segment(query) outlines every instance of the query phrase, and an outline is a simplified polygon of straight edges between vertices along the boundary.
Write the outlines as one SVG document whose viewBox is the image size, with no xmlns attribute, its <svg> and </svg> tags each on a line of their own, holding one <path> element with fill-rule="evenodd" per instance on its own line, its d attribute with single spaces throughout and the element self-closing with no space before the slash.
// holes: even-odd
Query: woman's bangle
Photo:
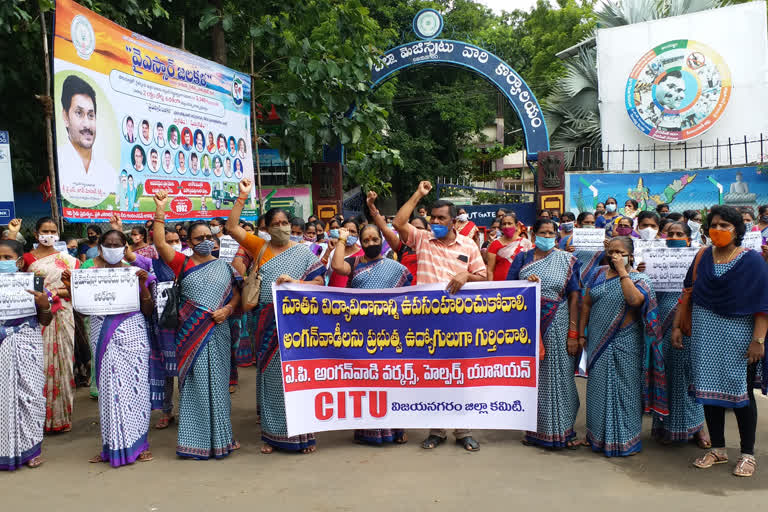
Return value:
<svg viewBox="0 0 768 512">
<path fill-rule="evenodd" d="M 575 330 L 569 330 L 567 336 L 570 339 L 578 338 L 578 332 Z"/>
<path fill-rule="evenodd" d="M 165 219 L 163 218 L 159 218 L 155 217 L 153 221 L 159 223 L 163 223 L 164 225 Z"/>
<path fill-rule="evenodd" d="M 628 275 L 623 275 L 625 276 L 621 276 L 620 278 L 621 279 L 619 280 L 624 279 L 626 278 L 630 279 L 632 278 Z"/>
</svg>

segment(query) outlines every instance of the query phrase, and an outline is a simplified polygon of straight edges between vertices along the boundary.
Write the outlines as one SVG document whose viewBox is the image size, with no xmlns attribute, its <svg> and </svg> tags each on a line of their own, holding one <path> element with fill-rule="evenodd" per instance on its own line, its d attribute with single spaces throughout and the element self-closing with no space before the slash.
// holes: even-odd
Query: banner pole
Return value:
<svg viewBox="0 0 768 512">
<path fill-rule="evenodd" d="M 262 195 L 262 188 L 260 166 L 259 144 L 258 127 L 258 122 L 256 112 L 256 104 L 253 86 L 255 79 L 254 72 L 254 49 L 253 40 L 251 40 L 250 51 L 250 73 L 252 82 L 251 87 L 251 103 L 252 125 L 253 129 L 252 142 L 256 166 L 257 192 L 258 209 L 259 211 L 258 215 L 260 218 L 263 214 Z"/>
<path fill-rule="evenodd" d="M 45 19 L 42 7 L 39 10 L 42 41 L 44 57 L 45 83 L 45 95 L 37 95 L 36 97 L 43 105 L 45 120 L 45 127 L 48 158 L 48 167 L 51 195 L 50 200 L 52 217 L 61 232 L 63 229 L 58 209 L 58 194 L 53 155 L 54 148 L 53 141 L 52 121 L 54 110 L 52 95 L 50 59 Z"/>
</svg>

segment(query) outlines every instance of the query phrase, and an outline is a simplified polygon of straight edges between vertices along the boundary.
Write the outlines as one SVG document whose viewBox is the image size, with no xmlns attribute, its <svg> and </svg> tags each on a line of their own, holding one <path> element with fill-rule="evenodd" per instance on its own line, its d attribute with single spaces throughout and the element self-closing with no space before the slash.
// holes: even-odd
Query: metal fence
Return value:
<svg viewBox="0 0 768 512">
<path fill-rule="evenodd" d="M 697 144 L 685 141 L 680 143 L 655 143 L 649 146 L 643 146 L 639 144 L 601 147 L 584 147 L 565 153 L 568 170 L 577 171 L 648 171 L 722 167 L 768 163 L 768 137 L 761 133 L 756 137 L 743 136 L 739 138 L 715 139 L 706 144 L 702 139 Z"/>
</svg>

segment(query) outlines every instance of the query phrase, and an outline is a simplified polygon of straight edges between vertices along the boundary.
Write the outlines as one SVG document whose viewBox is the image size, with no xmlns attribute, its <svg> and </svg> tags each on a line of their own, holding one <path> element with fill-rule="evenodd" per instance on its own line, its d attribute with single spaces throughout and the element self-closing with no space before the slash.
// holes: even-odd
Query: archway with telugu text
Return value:
<svg viewBox="0 0 768 512">
<path fill-rule="evenodd" d="M 539 104 L 533 93 L 525 82 L 512 67 L 493 54 L 477 46 L 459 41 L 436 39 L 441 33 L 443 26 L 442 16 L 433 9 L 424 9 L 415 16 L 413 23 L 413 31 L 421 40 L 401 45 L 386 51 L 379 62 L 375 63 L 372 70 L 372 88 L 376 88 L 386 81 L 399 71 L 419 65 L 439 65 L 456 66 L 468 69 L 478 74 L 495 86 L 515 110 L 520 121 L 525 140 L 526 158 L 528 162 L 537 160 L 539 152 L 550 150 L 546 124 Z"/>
</svg>

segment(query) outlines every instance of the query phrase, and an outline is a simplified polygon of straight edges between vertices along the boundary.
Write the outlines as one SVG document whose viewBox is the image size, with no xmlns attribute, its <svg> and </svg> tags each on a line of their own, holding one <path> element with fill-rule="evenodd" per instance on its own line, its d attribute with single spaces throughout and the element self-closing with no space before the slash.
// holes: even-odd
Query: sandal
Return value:
<svg viewBox="0 0 768 512">
<path fill-rule="evenodd" d="M 712 449 L 703 456 L 697 459 L 693 463 L 694 466 L 701 469 L 707 469 L 718 464 L 723 464 L 728 462 L 728 457 L 724 449 Z"/>
<path fill-rule="evenodd" d="M 164 429 L 168 428 L 170 424 L 175 422 L 175 416 L 166 416 L 164 415 L 157 423 L 155 426 L 156 429 Z"/>
<path fill-rule="evenodd" d="M 237 389 L 235 385 L 230 385 L 229 388 L 229 393 L 231 394 L 235 393 L 236 389 Z"/>
<path fill-rule="evenodd" d="M 757 467 L 756 458 L 752 455 L 746 454 L 742 454 L 739 459 L 733 471 L 733 475 L 739 477 L 752 477 Z"/>
<path fill-rule="evenodd" d="M 408 437 L 406 433 L 404 433 L 399 437 L 395 438 L 394 441 L 397 444 L 406 444 L 408 441 Z"/>
<path fill-rule="evenodd" d="M 462 445 L 466 451 L 474 452 L 479 451 L 480 447 L 479 443 L 470 436 L 468 436 L 461 439 L 456 439 L 456 443 Z"/>
<path fill-rule="evenodd" d="M 572 450 L 576 450 L 583 446 L 584 442 L 581 440 L 572 439 L 574 440 L 567 441 L 566 446 L 567 449 Z"/>
<path fill-rule="evenodd" d="M 433 449 L 445 442 L 447 438 L 436 435 L 429 435 L 422 443 L 422 449 Z"/>
<path fill-rule="evenodd" d="M 28 467 L 33 469 L 36 468 L 40 467 L 44 462 L 42 456 L 37 456 L 30 460 L 26 463 Z"/>
<path fill-rule="evenodd" d="M 100 454 L 97 455 L 93 457 L 88 460 L 89 463 L 100 463 L 107 462 L 102 458 Z"/>
<path fill-rule="evenodd" d="M 271 445 L 267 444 L 263 444 L 263 445 L 261 448 L 261 453 L 264 454 L 269 454 L 273 453 L 274 449 Z"/>
<path fill-rule="evenodd" d="M 233 442 L 230 448 L 230 451 L 236 451 L 240 449 L 241 447 L 241 445 L 239 441 L 233 441 Z"/>
<path fill-rule="evenodd" d="M 316 452 L 316 445 L 312 445 L 302 450 L 302 454 L 310 454 Z"/>
<path fill-rule="evenodd" d="M 148 462 L 153 460 L 153 456 L 149 450 L 142 452 L 137 459 L 138 462 Z"/>
</svg>

